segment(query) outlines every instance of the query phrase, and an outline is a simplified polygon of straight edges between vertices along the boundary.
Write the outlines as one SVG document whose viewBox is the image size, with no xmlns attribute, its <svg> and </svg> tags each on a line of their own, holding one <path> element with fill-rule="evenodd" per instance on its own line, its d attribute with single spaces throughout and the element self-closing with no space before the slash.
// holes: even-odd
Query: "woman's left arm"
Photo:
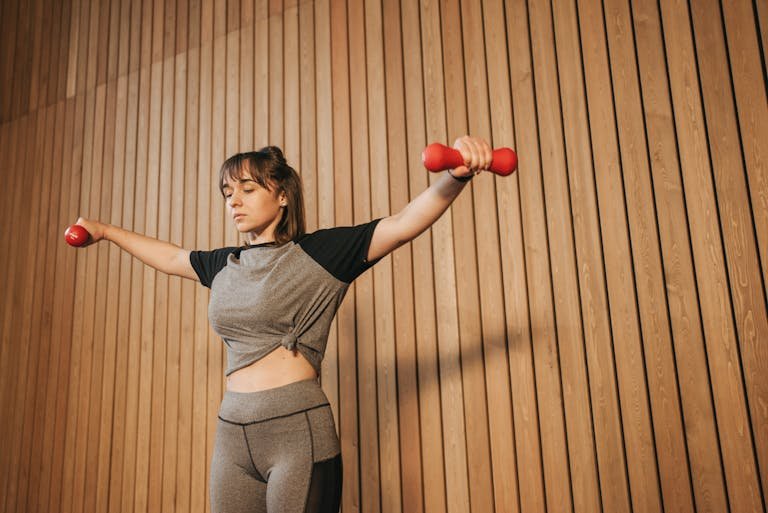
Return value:
<svg viewBox="0 0 768 513">
<path fill-rule="evenodd" d="M 456 140 L 453 147 L 460 152 L 466 165 L 458 167 L 451 172 L 446 171 L 432 184 L 415 198 L 398 213 L 381 220 L 374 230 L 366 260 L 371 261 L 382 257 L 415 238 L 437 221 L 467 184 L 455 178 L 473 175 L 489 167 L 492 160 L 492 150 L 488 142 L 482 139 L 465 136 Z"/>
</svg>

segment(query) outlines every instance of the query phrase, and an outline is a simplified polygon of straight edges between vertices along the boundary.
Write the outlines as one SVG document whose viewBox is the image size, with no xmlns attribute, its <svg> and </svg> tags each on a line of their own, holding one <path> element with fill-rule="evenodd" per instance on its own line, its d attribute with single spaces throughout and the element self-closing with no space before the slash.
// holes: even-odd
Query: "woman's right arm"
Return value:
<svg viewBox="0 0 768 513">
<path fill-rule="evenodd" d="M 191 265 L 189 257 L 190 251 L 170 243 L 133 232 L 111 225 L 85 219 L 81 217 L 76 222 L 90 232 L 91 238 L 86 246 L 104 239 L 111 241 L 146 264 L 161 272 L 199 281 L 198 277 Z"/>
</svg>

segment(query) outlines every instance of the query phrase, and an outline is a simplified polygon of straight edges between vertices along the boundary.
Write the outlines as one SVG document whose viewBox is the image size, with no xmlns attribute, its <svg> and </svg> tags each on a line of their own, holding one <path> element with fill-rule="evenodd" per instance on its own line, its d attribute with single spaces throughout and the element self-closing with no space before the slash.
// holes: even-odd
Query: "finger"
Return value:
<svg viewBox="0 0 768 513">
<path fill-rule="evenodd" d="M 480 163 L 480 150 L 476 142 L 473 138 L 467 137 L 465 143 L 469 149 L 471 156 L 470 160 L 468 162 L 468 167 L 473 171 L 477 170 Z"/>
<path fill-rule="evenodd" d="M 491 164 L 493 159 L 493 151 L 491 146 L 486 140 L 482 140 L 482 145 L 484 154 L 485 162 L 482 167 L 484 169 L 490 169 Z"/>
<path fill-rule="evenodd" d="M 466 144 L 465 137 L 457 138 L 454 144 L 454 149 L 459 151 L 465 164 L 468 164 L 471 160 L 471 150 Z M 457 170 L 460 168 L 456 168 Z"/>
</svg>

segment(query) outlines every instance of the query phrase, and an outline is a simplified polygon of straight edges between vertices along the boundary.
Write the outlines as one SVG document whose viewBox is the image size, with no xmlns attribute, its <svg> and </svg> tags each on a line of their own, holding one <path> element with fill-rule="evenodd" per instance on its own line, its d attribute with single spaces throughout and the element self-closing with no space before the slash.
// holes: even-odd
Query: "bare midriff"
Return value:
<svg viewBox="0 0 768 513">
<path fill-rule="evenodd" d="M 228 390 L 238 392 L 253 392 L 273 388 L 308 379 L 315 379 L 317 374 L 313 367 L 299 351 L 292 351 L 281 346 L 263 358 L 229 375 L 226 382 Z"/>
</svg>

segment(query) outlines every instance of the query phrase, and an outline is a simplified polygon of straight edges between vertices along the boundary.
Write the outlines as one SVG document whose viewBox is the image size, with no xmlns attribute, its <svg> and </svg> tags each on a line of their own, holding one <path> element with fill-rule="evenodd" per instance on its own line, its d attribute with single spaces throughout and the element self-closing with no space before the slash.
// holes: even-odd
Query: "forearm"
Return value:
<svg viewBox="0 0 768 513">
<path fill-rule="evenodd" d="M 411 240 L 423 232 L 439 219 L 465 187 L 467 182 L 461 182 L 450 176 L 447 172 L 443 172 L 433 183 L 400 211 L 396 216 L 401 237 L 407 240 Z"/>
<path fill-rule="evenodd" d="M 146 264 L 162 272 L 171 274 L 174 261 L 184 249 L 173 244 L 123 229 L 117 226 L 107 225 L 104 232 L 104 238 L 111 241 L 124 250 L 128 252 Z"/>
</svg>

